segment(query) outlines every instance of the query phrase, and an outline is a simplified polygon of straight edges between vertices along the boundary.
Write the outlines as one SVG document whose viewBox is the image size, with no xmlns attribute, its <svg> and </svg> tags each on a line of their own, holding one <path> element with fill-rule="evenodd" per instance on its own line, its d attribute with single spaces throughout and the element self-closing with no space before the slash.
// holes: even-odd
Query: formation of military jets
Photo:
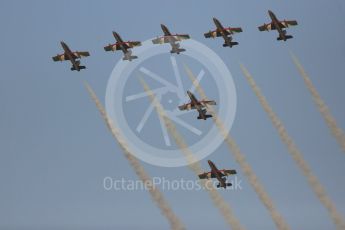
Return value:
<svg viewBox="0 0 345 230">
<path fill-rule="evenodd" d="M 231 47 L 240 44 L 232 39 L 234 34 L 243 32 L 242 27 L 224 27 L 218 19 L 212 18 L 216 28 L 204 34 L 204 38 L 211 38 L 222 37 L 224 41 L 223 47 Z M 259 31 L 264 31 L 277 30 L 278 34 L 277 41 L 286 41 L 294 37 L 291 35 L 287 35 L 286 28 L 297 25 L 297 21 L 293 20 L 286 20 L 280 21 L 273 12 L 269 10 L 268 12 L 271 22 L 258 27 Z M 163 32 L 163 36 L 159 36 L 152 40 L 152 44 L 163 44 L 168 43 L 171 47 L 170 54 L 179 54 L 185 51 L 181 46 L 179 42 L 190 38 L 190 34 L 172 34 L 165 25 L 161 24 L 161 28 Z M 198 114 L 197 119 L 207 120 L 213 116 L 207 113 L 207 107 L 217 103 L 213 100 L 198 100 L 193 93 L 187 90 L 187 94 L 191 102 L 178 106 L 179 110 L 197 110 Z M 81 52 L 77 51 L 73 52 L 65 42 L 61 41 L 61 45 L 64 51 L 64 54 L 59 54 L 53 57 L 53 61 L 70 61 L 72 65 L 71 70 L 79 71 L 86 68 L 86 67 L 81 64 L 79 59 L 90 56 L 90 53 L 86 51 Z M 110 44 L 104 47 L 104 51 L 122 51 L 124 55 L 122 59 L 130 61 L 139 57 L 132 55 L 132 48 L 142 45 L 140 41 L 124 41 L 117 32 L 113 32 L 113 35 L 116 41 L 114 44 Z M 231 183 L 227 183 L 226 178 L 227 176 L 236 174 L 236 170 L 218 170 L 214 163 L 210 160 L 207 161 L 212 171 L 200 174 L 198 179 L 207 179 L 216 178 L 219 183 L 217 187 L 225 188 L 232 185 Z"/>
<path fill-rule="evenodd" d="M 291 35 L 287 35 L 286 28 L 298 25 L 297 20 L 279 20 L 273 12 L 269 10 L 268 14 L 271 19 L 271 22 L 258 27 L 259 31 L 264 31 L 277 30 L 279 35 L 277 38 L 278 41 L 286 41 L 294 37 Z M 211 38 L 222 37 L 224 41 L 223 47 L 232 47 L 240 43 L 233 41 L 233 34 L 244 32 L 241 27 L 224 27 L 217 18 L 213 18 L 213 21 L 216 27 L 215 29 L 204 34 L 204 38 Z M 163 32 L 163 36 L 160 36 L 152 40 L 152 44 L 162 44 L 169 43 L 173 49 L 169 52 L 179 54 L 185 51 L 185 49 L 181 47 L 179 42 L 183 40 L 190 39 L 190 34 L 172 34 L 165 25 L 161 24 L 161 28 Z M 123 41 L 119 34 L 115 32 L 112 33 L 116 41 L 117 42 L 104 47 L 105 51 L 113 51 L 121 50 L 124 55 L 123 60 L 131 61 L 139 57 L 133 55 L 131 49 L 141 45 L 141 41 Z M 75 70 L 79 71 L 87 67 L 80 65 L 80 58 L 90 56 L 89 52 L 72 52 L 64 42 L 60 42 L 65 53 L 53 57 L 53 61 L 62 61 L 69 60 L 72 64 L 71 71 Z"/>
<path fill-rule="evenodd" d="M 287 20 L 279 21 L 276 16 L 273 12 L 269 10 L 268 13 L 272 21 L 270 22 L 272 23 L 265 24 L 257 28 L 261 31 L 277 30 L 279 34 L 279 35 L 277 38 L 277 40 L 282 40 L 287 41 L 285 40 L 290 39 L 294 37 L 291 35 L 287 35 L 285 30 L 284 29 L 289 27 L 290 26 L 295 26 L 297 25 L 297 21 L 293 20 Z"/>
</svg>

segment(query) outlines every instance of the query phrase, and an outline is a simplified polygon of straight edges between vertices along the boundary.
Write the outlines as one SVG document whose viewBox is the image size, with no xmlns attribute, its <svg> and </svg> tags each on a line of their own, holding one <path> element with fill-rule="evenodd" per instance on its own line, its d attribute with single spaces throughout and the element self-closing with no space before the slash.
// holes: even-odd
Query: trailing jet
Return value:
<svg viewBox="0 0 345 230">
<path fill-rule="evenodd" d="M 257 28 L 261 31 L 277 30 L 279 34 L 279 35 L 277 38 L 277 40 L 282 40 L 287 41 L 285 40 L 290 39 L 294 37 L 291 35 L 287 35 L 285 30 L 284 29 L 289 27 L 290 26 L 294 26 L 298 25 L 297 21 L 293 20 L 287 20 L 279 21 L 273 12 L 269 10 L 268 13 L 272 21 L 271 23 L 260 26 Z"/>
<path fill-rule="evenodd" d="M 215 178 L 219 181 L 219 185 L 218 183 L 217 188 L 221 187 L 226 188 L 228 185 L 229 187 L 233 184 L 226 182 L 226 178 L 227 176 L 237 174 L 236 170 L 225 170 L 227 169 L 218 170 L 214 163 L 210 160 L 208 160 L 208 163 L 211 169 L 211 171 L 210 172 L 206 172 L 198 175 L 199 177 L 199 179 L 208 179 Z"/>
<path fill-rule="evenodd" d="M 159 44 L 170 43 L 170 44 L 172 48 L 171 53 L 175 53 L 180 54 L 178 53 L 182 52 L 186 50 L 182 48 L 180 48 L 180 44 L 178 43 L 177 42 L 188 39 L 190 39 L 190 36 L 187 34 L 171 34 L 167 27 L 165 25 L 161 24 L 161 27 L 164 34 L 163 36 L 157 38 L 152 40 L 153 44 Z"/>
<path fill-rule="evenodd" d="M 141 46 L 141 42 L 139 41 L 130 41 L 124 42 L 118 33 L 114 32 L 113 31 L 113 35 L 116 40 L 116 43 L 114 44 L 110 44 L 103 49 L 106 51 L 111 51 L 122 50 L 122 51 L 124 54 L 123 60 L 127 60 L 132 61 L 132 59 L 135 59 L 139 57 L 135 56 L 132 56 L 132 52 L 130 49 L 137 46 Z"/>
<path fill-rule="evenodd" d="M 213 18 L 214 24 L 216 25 L 216 29 L 207 33 L 204 34 L 205 38 L 212 38 L 219 37 L 223 37 L 224 41 L 223 47 L 230 47 L 230 48 L 235 45 L 238 45 L 238 42 L 233 42 L 233 40 L 232 36 L 234 33 L 238 33 L 242 32 L 242 28 L 239 27 L 235 28 L 227 27 L 229 28 L 224 28 L 217 18 Z"/>
<path fill-rule="evenodd" d="M 54 62 L 58 61 L 62 61 L 69 60 L 72 64 L 71 70 L 73 71 L 75 70 L 79 71 L 86 68 L 85 66 L 81 66 L 80 64 L 80 60 L 77 60 L 83 57 L 87 57 L 90 56 L 89 52 L 78 52 L 80 51 L 72 52 L 70 49 L 67 45 L 67 44 L 62 41 L 61 40 L 61 45 L 64 50 L 64 53 L 53 57 Z"/>
<path fill-rule="evenodd" d="M 196 99 L 196 97 L 189 91 L 187 91 L 187 93 L 191 101 L 190 103 L 186 104 L 184 104 L 178 107 L 181 111 L 186 110 L 196 109 L 198 111 L 199 115 L 197 118 L 198 119 L 202 119 L 207 120 L 205 119 L 209 118 L 213 116 L 205 113 L 207 113 L 206 107 L 209 105 L 216 105 L 216 102 L 212 100 L 211 101 L 203 100 L 200 101 Z"/>
</svg>

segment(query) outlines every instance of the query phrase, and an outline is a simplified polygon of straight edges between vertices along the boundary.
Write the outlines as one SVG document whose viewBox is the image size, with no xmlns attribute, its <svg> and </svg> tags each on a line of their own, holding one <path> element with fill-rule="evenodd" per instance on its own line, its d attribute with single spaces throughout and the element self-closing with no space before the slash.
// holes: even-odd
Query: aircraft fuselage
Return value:
<svg viewBox="0 0 345 230">
<path fill-rule="evenodd" d="M 205 120 L 204 113 L 202 110 L 202 106 L 201 104 L 196 98 L 190 91 L 187 91 L 188 96 L 190 97 L 191 103 L 199 113 L 203 120 L 204 118 Z"/>
<path fill-rule="evenodd" d="M 208 160 L 208 163 L 211 169 L 211 173 L 214 174 L 219 182 L 220 187 L 226 188 L 226 185 L 225 181 L 221 176 L 218 169 L 217 168 L 214 163 L 210 160 Z"/>
<path fill-rule="evenodd" d="M 64 55 L 66 55 L 68 59 L 69 60 L 70 60 L 75 70 L 80 71 L 79 65 L 77 64 L 75 55 L 73 53 L 70 49 L 67 44 L 62 41 L 61 40 L 61 45 L 64 50 Z"/>
<path fill-rule="evenodd" d="M 218 19 L 214 18 L 213 19 L 214 23 L 216 26 L 217 30 L 222 36 L 224 40 L 225 44 L 227 44 L 227 46 L 232 47 L 233 44 L 231 44 L 232 40 L 231 34 L 227 33 L 225 29 Z"/>
<path fill-rule="evenodd" d="M 164 36 L 171 36 L 171 34 L 169 30 L 165 25 L 161 24 L 161 28 L 164 34 Z"/>
<path fill-rule="evenodd" d="M 164 34 L 165 39 L 167 39 L 172 47 L 174 51 L 175 50 L 179 49 L 179 47 L 180 47 L 178 43 L 176 43 L 176 39 L 175 38 L 171 33 L 167 27 L 165 25 L 161 24 L 161 28 Z"/>
<path fill-rule="evenodd" d="M 280 37 L 285 41 L 286 39 L 284 30 L 281 28 L 280 23 L 278 19 L 275 14 L 271 11 L 269 9 L 268 13 L 272 21 L 272 23 L 277 30 L 279 34 Z"/>
<path fill-rule="evenodd" d="M 113 32 L 113 35 L 120 47 L 122 51 L 125 55 L 128 55 L 129 51 L 124 45 L 124 42 L 120 35 L 116 32 Z M 131 54 L 130 52 L 129 57 Z"/>
<path fill-rule="evenodd" d="M 214 18 L 213 19 L 213 20 L 217 28 L 217 29 L 221 34 L 225 42 L 229 45 L 230 45 L 231 40 L 224 31 L 225 31 L 224 28 L 218 19 Z"/>
</svg>

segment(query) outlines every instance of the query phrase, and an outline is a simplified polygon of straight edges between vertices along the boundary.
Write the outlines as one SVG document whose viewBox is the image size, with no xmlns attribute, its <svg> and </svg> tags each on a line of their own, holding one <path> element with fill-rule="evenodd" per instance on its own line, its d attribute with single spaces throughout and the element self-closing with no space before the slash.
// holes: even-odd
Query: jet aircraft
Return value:
<svg viewBox="0 0 345 230">
<path fill-rule="evenodd" d="M 235 45 L 238 45 L 238 42 L 234 42 L 233 39 L 232 35 L 235 33 L 239 33 L 242 32 L 242 28 L 238 27 L 237 28 L 233 28 L 229 27 L 225 28 L 223 26 L 218 19 L 214 18 L 213 17 L 213 21 L 216 26 L 216 29 L 212 31 L 210 31 L 204 34 L 205 38 L 210 38 L 223 37 L 224 41 L 223 47 L 230 47 L 230 48 Z"/>
<path fill-rule="evenodd" d="M 152 40 L 153 44 L 159 44 L 170 43 L 170 44 L 172 48 L 170 52 L 170 53 L 174 53 L 181 54 L 179 53 L 185 51 L 185 49 L 181 48 L 180 49 L 180 45 L 178 42 L 183 40 L 190 39 L 190 36 L 187 34 L 171 34 L 171 33 L 167 27 L 165 25 L 161 24 L 161 28 L 164 34 L 163 36 L 157 38 Z"/>
<path fill-rule="evenodd" d="M 279 34 L 279 35 L 277 38 L 278 42 L 279 40 L 283 40 L 285 41 L 288 39 L 290 39 L 294 37 L 291 35 L 287 35 L 287 33 L 284 29 L 289 27 L 298 25 L 297 21 L 293 20 L 286 20 L 280 21 L 273 12 L 269 10 L 268 13 L 272 21 L 269 23 L 258 27 L 258 28 L 260 31 L 264 31 L 277 30 Z"/>
<path fill-rule="evenodd" d="M 226 178 L 227 176 L 237 174 L 236 170 L 227 170 L 225 169 L 219 170 L 211 160 L 208 160 L 208 163 L 211 169 L 211 171 L 209 172 L 205 172 L 201 174 L 197 175 L 199 176 L 199 179 L 208 179 L 215 178 L 219 181 L 219 185 L 218 183 L 217 188 L 224 187 L 222 188 L 226 188 L 228 185 L 229 187 L 233 184 L 226 182 Z"/>
<path fill-rule="evenodd" d="M 67 45 L 67 44 L 62 41 L 61 40 L 61 45 L 64 51 L 64 53 L 62 54 L 58 54 L 58 55 L 53 57 L 53 61 L 62 61 L 69 60 L 72 64 L 71 70 L 73 71 L 75 70 L 79 71 L 86 68 L 85 66 L 81 66 L 80 64 L 80 60 L 77 60 L 83 57 L 87 57 L 90 56 L 89 52 L 78 52 L 80 51 L 72 52 L 70 49 Z"/>
<path fill-rule="evenodd" d="M 216 102 L 212 100 L 210 101 L 206 100 L 202 100 L 200 101 L 189 91 L 187 91 L 187 93 L 191 101 L 190 103 L 184 104 L 178 107 L 181 111 L 186 110 L 196 109 L 198 111 L 199 115 L 197 118 L 198 119 L 202 119 L 207 120 L 205 119 L 209 118 L 213 116 L 205 113 L 207 113 L 206 107 L 209 105 L 216 105 Z"/>
<path fill-rule="evenodd" d="M 135 59 L 139 57 L 135 56 L 132 56 L 132 52 L 130 49 L 137 46 L 141 46 L 141 42 L 139 41 L 130 41 L 124 42 L 118 33 L 114 32 L 113 31 L 113 35 L 116 41 L 116 43 L 114 44 L 109 44 L 109 45 L 104 47 L 104 50 L 107 51 L 111 51 L 122 50 L 122 51 L 124 54 L 123 60 L 127 60 L 132 61 L 132 59 Z"/>
</svg>

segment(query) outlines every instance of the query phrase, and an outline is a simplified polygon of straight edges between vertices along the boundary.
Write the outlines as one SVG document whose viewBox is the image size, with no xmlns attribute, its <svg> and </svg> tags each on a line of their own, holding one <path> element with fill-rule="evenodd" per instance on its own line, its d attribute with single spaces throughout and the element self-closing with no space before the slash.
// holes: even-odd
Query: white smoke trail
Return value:
<svg viewBox="0 0 345 230">
<path fill-rule="evenodd" d="M 85 82 L 85 86 L 89 93 L 92 99 L 95 103 L 112 135 L 119 144 L 126 158 L 137 175 L 143 182 L 146 185 L 151 185 L 148 190 L 154 202 L 159 208 L 161 212 L 168 220 L 170 224 L 171 229 L 176 230 L 184 230 L 185 228 L 179 219 L 175 214 L 159 189 L 153 186 L 152 180 L 148 174 L 140 163 L 130 152 L 130 150 L 126 142 L 123 138 L 120 132 L 117 128 L 112 122 L 112 121 L 108 116 L 104 108 L 99 100 L 97 96 L 90 86 Z"/>
<path fill-rule="evenodd" d="M 338 126 L 336 121 L 334 117 L 332 115 L 324 101 L 322 99 L 317 90 L 313 84 L 310 78 L 295 55 L 291 54 L 292 59 L 304 81 L 307 87 L 311 94 L 313 99 L 330 130 L 332 134 L 336 139 L 340 145 L 344 153 L 345 153 L 345 135 L 342 129 Z"/>
<path fill-rule="evenodd" d="M 143 79 L 140 79 L 145 91 L 149 96 L 152 102 L 155 106 L 155 108 L 158 114 L 163 120 L 166 126 L 168 131 L 171 135 L 181 150 L 189 164 L 189 168 L 197 175 L 203 172 L 200 163 L 196 159 L 192 151 L 188 147 L 184 140 L 178 132 L 175 126 L 171 120 L 167 116 L 159 101 L 157 99 L 149 87 Z M 205 181 L 201 180 L 202 185 L 206 188 L 214 204 L 219 210 L 225 219 L 232 229 L 237 230 L 242 230 L 244 229 L 240 224 L 236 217 L 234 216 L 233 212 L 230 207 L 226 202 L 220 195 L 213 187 L 206 186 Z"/>
<path fill-rule="evenodd" d="M 237 144 L 230 134 L 226 130 L 225 126 L 216 113 L 212 107 L 208 107 L 208 110 L 212 116 L 213 119 L 221 134 L 224 138 L 227 144 L 230 151 L 233 155 L 240 166 L 242 170 L 246 176 L 249 182 L 258 196 L 260 200 L 268 210 L 276 226 L 280 230 L 286 230 L 290 229 L 288 225 L 275 207 L 273 202 L 266 191 L 265 191 L 264 187 L 260 182 L 255 173 L 245 158 Z M 201 97 L 206 100 L 207 98 L 206 94 L 203 89 L 198 83 L 196 78 L 188 66 L 184 65 L 188 76 Z"/>
<path fill-rule="evenodd" d="M 288 150 L 292 157 L 303 173 L 312 189 L 320 201 L 325 207 L 328 211 L 338 230 L 339 229 L 345 230 L 345 224 L 340 214 L 337 210 L 336 207 L 327 194 L 325 190 L 317 178 L 313 173 L 306 161 L 304 159 L 300 151 L 297 147 L 292 139 L 288 134 L 284 126 L 278 117 L 268 103 L 266 99 L 259 88 L 256 84 L 253 78 L 245 67 L 241 64 L 241 68 L 244 74 L 252 89 L 258 98 L 260 103 L 268 115 L 274 126 L 277 130 L 282 141 L 287 146 Z"/>
</svg>

